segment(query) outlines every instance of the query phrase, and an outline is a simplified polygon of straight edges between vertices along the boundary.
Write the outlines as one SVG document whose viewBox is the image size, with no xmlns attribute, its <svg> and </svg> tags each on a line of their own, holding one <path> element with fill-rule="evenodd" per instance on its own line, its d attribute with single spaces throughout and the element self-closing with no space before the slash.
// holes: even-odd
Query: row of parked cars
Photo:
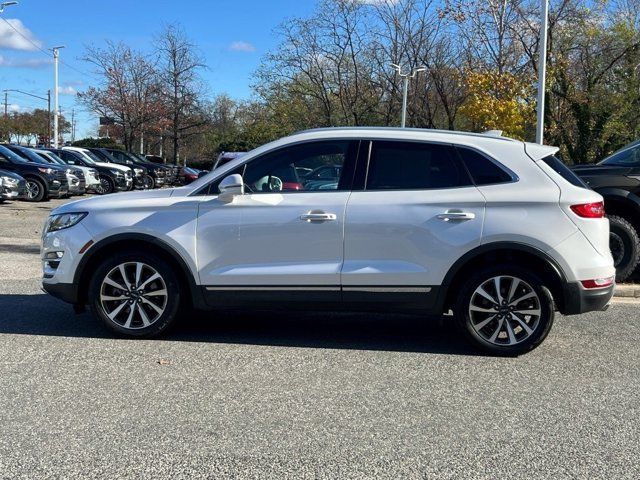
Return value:
<svg viewBox="0 0 640 480">
<path fill-rule="evenodd" d="M 43 201 L 52 198 L 60 198 L 87 193 L 106 194 L 137 189 L 149 189 L 180 185 L 192 181 L 187 177 L 200 175 L 198 171 L 186 171 L 177 166 L 164 164 L 162 157 L 141 155 L 114 149 L 97 148 L 64 147 L 59 149 L 49 148 L 33 148 L 10 144 L 0 144 L 0 201 L 8 199 L 22 199 L 33 202 Z"/>
</svg>

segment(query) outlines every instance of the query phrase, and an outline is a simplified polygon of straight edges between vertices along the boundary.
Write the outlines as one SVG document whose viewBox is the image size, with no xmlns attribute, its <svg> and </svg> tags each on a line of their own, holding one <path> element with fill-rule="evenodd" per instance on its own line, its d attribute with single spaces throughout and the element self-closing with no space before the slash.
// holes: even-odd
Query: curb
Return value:
<svg viewBox="0 0 640 480">
<path fill-rule="evenodd" d="M 640 298 L 640 285 L 634 284 L 619 284 L 615 286 L 614 297 L 625 298 Z"/>
</svg>

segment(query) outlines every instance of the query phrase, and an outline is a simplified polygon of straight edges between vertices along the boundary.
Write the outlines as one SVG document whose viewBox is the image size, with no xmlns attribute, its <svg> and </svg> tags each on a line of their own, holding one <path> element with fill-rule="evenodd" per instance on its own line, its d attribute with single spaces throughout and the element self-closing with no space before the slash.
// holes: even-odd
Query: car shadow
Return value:
<svg viewBox="0 0 640 480">
<path fill-rule="evenodd" d="M 460 336 L 449 317 L 427 318 L 422 316 L 361 313 L 317 313 L 270 311 L 236 310 L 226 311 L 185 313 L 174 329 L 156 341 L 171 341 L 258 345 L 307 348 L 347 349 L 470 355 L 478 355 Z M 75 314 L 70 306 L 48 295 L 15 295 L 5 294 L 0 296 L 0 334 L 57 336 L 111 339 L 115 336 L 88 313 Z"/>
</svg>

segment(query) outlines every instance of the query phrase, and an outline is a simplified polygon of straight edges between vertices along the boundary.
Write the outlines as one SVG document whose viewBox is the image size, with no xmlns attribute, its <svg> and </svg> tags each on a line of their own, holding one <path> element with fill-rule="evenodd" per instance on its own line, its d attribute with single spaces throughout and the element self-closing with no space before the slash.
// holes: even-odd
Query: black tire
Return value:
<svg viewBox="0 0 640 480">
<path fill-rule="evenodd" d="M 637 231 L 630 222 L 623 218 L 618 216 L 613 215 L 608 217 L 610 224 L 610 247 L 614 260 L 614 264 L 616 268 L 616 281 L 621 282 L 625 281 L 632 275 L 640 261 L 640 238 Z"/>
<path fill-rule="evenodd" d="M 27 194 L 25 200 L 29 202 L 39 202 L 44 201 L 47 193 L 44 183 L 41 180 L 31 177 L 26 178 L 27 190 Z"/>
<path fill-rule="evenodd" d="M 96 193 L 100 195 L 110 194 L 114 192 L 115 188 L 114 182 L 109 178 L 100 174 L 99 178 L 100 182 L 100 186 L 96 187 Z"/>
<path fill-rule="evenodd" d="M 141 251 L 132 251 L 112 256 L 99 265 L 90 281 L 88 296 L 88 304 L 93 314 L 104 323 L 107 328 L 121 336 L 135 338 L 148 338 L 157 336 L 167 331 L 177 318 L 182 296 L 178 279 L 176 274 L 166 261 L 152 253 L 148 253 Z M 137 302 L 123 291 L 115 289 L 109 284 L 104 283 L 108 275 L 119 275 L 119 265 L 127 264 L 125 272 L 130 280 L 135 280 L 135 266 L 138 262 L 147 266 L 149 277 L 154 270 L 161 278 L 143 288 L 150 289 L 161 288 L 155 292 L 166 290 L 166 303 L 158 302 L 158 297 L 147 297 L 159 306 L 164 306 L 162 313 L 147 326 L 144 325 L 138 309 L 146 310 L 147 321 L 151 320 L 154 310 L 141 302 Z M 130 298 L 125 301 L 120 300 L 116 301 L 103 300 L 111 295 L 122 295 Z M 122 303 L 126 303 L 112 319 L 108 314 L 114 312 Z M 136 310 L 131 318 L 128 317 L 132 309 Z M 116 277 L 116 283 L 123 285 L 122 281 Z M 131 328 L 126 328 L 128 320 Z"/>
<path fill-rule="evenodd" d="M 553 299 L 549 290 L 537 276 L 527 270 L 515 266 L 500 265 L 484 269 L 474 274 L 462 285 L 454 311 L 457 325 L 471 344 L 484 352 L 501 356 L 515 356 L 529 352 L 541 344 L 550 332 L 555 316 Z M 509 305 L 502 304 L 500 310 L 494 307 L 499 303 L 494 304 L 477 291 L 480 287 L 488 287 L 483 289 L 491 298 L 496 298 L 495 277 L 507 277 L 500 280 L 501 297 L 508 300 L 513 279 L 519 279 L 511 300 L 517 300 L 534 292 L 536 297 L 522 300 L 509 310 Z M 473 312 L 474 319 L 470 308 L 488 309 L 486 312 Z M 534 315 L 515 313 L 531 309 Z M 526 332 L 522 325 L 523 321 L 532 332 Z M 494 341 L 490 339 L 499 331 Z M 511 337 L 517 342 L 511 344 Z M 514 320 L 514 316 L 521 320 Z"/>
<path fill-rule="evenodd" d="M 154 189 L 155 187 L 155 181 L 153 177 L 149 175 L 145 175 L 144 178 L 144 188 L 147 189 Z"/>
</svg>

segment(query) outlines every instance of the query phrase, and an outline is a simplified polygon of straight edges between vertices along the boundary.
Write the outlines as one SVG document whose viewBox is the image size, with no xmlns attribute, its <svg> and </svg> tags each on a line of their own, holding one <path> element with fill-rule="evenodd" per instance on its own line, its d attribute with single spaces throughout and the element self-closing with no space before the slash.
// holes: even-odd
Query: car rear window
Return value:
<svg viewBox="0 0 640 480">
<path fill-rule="evenodd" d="M 542 161 L 564 179 L 571 184 L 577 187 L 585 188 L 589 188 L 577 175 L 566 166 L 563 162 L 553 155 L 549 155 L 551 156 L 543 157 Z"/>
<path fill-rule="evenodd" d="M 514 180 L 511 174 L 503 169 L 495 162 L 478 152 L 469 148 L 457 147 L 457 150 L 477 186 L 504 183 L 510 182 Z"/>
</svg>

